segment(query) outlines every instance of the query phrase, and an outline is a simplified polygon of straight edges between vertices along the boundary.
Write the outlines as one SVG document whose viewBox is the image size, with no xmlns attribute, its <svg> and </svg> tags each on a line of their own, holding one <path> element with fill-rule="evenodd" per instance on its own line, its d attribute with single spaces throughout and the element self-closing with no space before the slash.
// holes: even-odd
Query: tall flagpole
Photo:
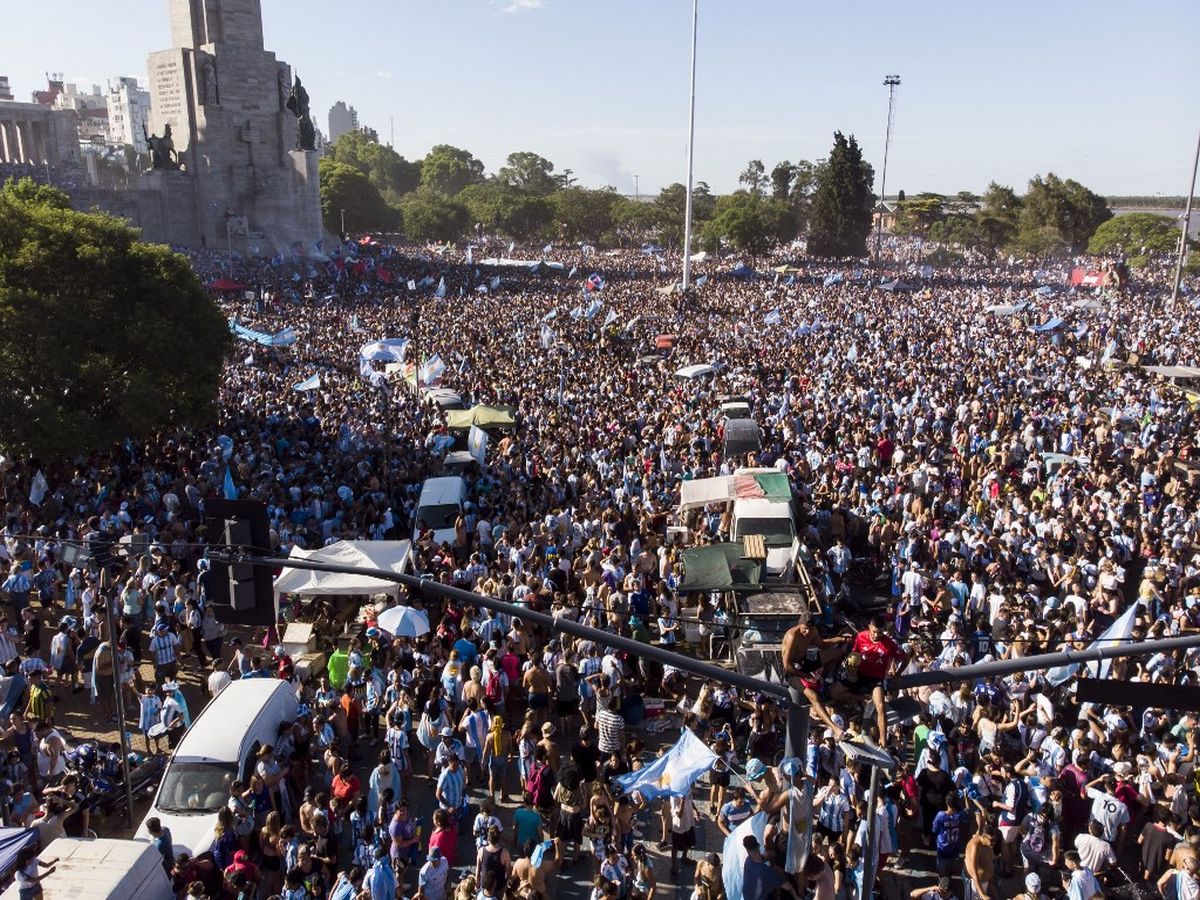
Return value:
<svg viewBox="0 0 1200 900">
<path fill-rule="evenodd" d="M 1196 185 L 1197 171 L 1200 166 L 1200 137 L 1198 137 L 1196 152 L 1193 164 L 1191 182 L 1185 208 L 1182 233 L 1180 239 L 1172 284 L 1171 300 L 1173 304 L 1177 298 L 1181 279 L 1183 261 L 1186 253 L 1189 236 L 1191 214 Z"/>
<path fill-rule="evenodd" d="M 689 135 L 687 155 L 687 177 L 685 207 L 684 256 L 683 263 L 682 288 L 685 292 L 690 287 L 691 267 L 691 245 L 693 198 L 693 166 L 694 144 L 695 103 L 696 46 L 697 42 L 698 0 L 693 0 L 693 14 L 690 70 L 689 125 Z"/>
</svg>

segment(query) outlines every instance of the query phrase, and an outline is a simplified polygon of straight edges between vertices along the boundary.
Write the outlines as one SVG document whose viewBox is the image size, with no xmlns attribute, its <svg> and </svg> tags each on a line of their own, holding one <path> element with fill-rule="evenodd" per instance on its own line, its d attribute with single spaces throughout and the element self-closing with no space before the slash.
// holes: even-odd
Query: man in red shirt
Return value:
<svg viewBox="0 0 1200 900">
<path fill-rule="evenodd" d="M 877 714 L 878 739 L 880 746 L 885 746 L 887 737 L 886 724 L 885 699 L 883 684 L 894 668 L 900 668 L 907 660 L 907 655 L 886 632 L 887 620 L 882 616 L 876 615 L 870 621 L 867 629 L 858 633 L 852 646 L 851 653 L 847 658 L 847 677 L 831 685 L 831 696 L 835 701 L 856 700 L 868 695 L 873 702 Z M 852 663 L 857 660 L 856 672 Z"/>
</svg>

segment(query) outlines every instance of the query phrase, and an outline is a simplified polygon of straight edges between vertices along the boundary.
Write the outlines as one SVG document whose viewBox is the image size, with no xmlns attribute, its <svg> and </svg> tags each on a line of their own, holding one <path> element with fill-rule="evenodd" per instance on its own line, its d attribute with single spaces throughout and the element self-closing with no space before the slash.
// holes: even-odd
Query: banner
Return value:
<svg viewBox="0 0 1200 900">
<path fill-rule="evenodd" d="M 1126 612 L 1109 626 L 1089 647 L 1087 652 L 1130 641 L 1132 637 L 1136 616 L 1141 604 L 1135 601 Z M 1046 673 L 1046 679 L 1051 685 L 1056 687 L 1066 682 L 1079 671 L 1081 663 L 1070 663 L 1070 664 L 1049 669 Z M 1111 660 L 1106 659 L 1099 662 L 1099 672 L 1095 677 L 1106 678 L 1111 665 Z"/>
</svg>

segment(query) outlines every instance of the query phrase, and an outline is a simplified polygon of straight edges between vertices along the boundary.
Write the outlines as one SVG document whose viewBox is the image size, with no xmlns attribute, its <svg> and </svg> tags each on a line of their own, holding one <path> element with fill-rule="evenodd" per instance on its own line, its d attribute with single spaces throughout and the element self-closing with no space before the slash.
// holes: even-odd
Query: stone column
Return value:
<svg viewBox="0 0 1200 900">
<path fill-rule="evenodd" d="M 15 131 L 15 123 L 10 120 L 0 122 L 0 155 L 6 163 L 16 163 L 18 158 L 16 150 Z"/>
<path fill-rule="evenodd" d="M 36 163 L 37 161 L 35 154 L 32 136 L 32 121 L 26 120 L 20 124 L 19 132 L 24 163 Z"/>
</svg>

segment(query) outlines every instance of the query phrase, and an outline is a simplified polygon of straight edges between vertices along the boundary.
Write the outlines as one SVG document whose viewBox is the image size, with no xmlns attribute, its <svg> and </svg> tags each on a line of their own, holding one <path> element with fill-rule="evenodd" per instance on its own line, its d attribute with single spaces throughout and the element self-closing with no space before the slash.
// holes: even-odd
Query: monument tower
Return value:
<svg viewBox="0 0 1200 900">
<path fill-rule="evenodd" d="M 157 144 L 155 168 L 139 187 L 158 195 L 158 214 L 139 201 L 139 219 L 147 238 L 223 250 L 228 242 L 243 252 L 270 254 L 302 241 L 310 247 L 322 234 L 316 153 L 298 148 L 298 114 L 287 109 L 294 85 L 289 66 L 263 47 L 261 0 L 168 0 L 172 48 L 152 53 L 148 61 L 151 102 L 151 129 L 160 142 L 169 131 L 169 141 Z"/>
</svg>

